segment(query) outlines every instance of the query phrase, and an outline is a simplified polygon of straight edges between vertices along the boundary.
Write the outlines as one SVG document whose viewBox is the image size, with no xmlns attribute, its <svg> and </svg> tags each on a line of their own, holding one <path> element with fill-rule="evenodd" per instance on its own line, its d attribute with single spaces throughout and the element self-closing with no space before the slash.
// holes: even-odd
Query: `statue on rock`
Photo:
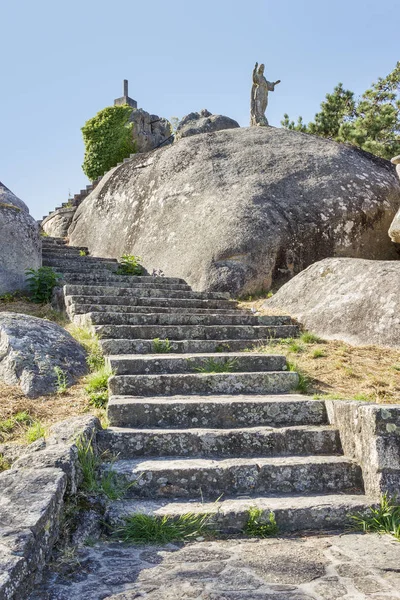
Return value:
<svg viewBox="0 0 400 600">
<path fill-rule="evenodd" d="M 253 83 L 251 93 L 251 117 L 250 126 L 268 126 L 269 124 L 265 114 L 268 103 L 268 91 L 274 91 L 276 85 L 280 83 L 280 80 L 273 82 L 269 82 L 264 75 L 264 64 L 259 65 L 256 62 L 253 72 Z"/>
</svg>

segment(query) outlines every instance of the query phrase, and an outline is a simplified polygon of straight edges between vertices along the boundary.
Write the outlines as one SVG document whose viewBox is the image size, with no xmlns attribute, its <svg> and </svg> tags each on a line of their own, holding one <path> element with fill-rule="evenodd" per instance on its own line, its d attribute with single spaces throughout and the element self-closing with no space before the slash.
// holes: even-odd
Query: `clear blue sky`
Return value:
<svg viewBox="0 0 400 600">
<path fill-rule="evenodd" d="M 255 61 L 266 63 L 266 78 L 283 80 L 271 96 L 268 117 L 271 124 L 278 126 L 285 111 L 294 119 L 300 114 L 307 120 L 313 117 L 326 93 L 340 81 L 359 95 L 379 76 L 384 76 L 392 70 L 400 56 L 399 19 L 399 0 L 254 0 L 247 2 L 236 0 L 163 0 L 137 1 L 69 0 L 65 2 L 50 0 L 3 2 L 1 12 L 0 61 L 0 180 L 26 202 L 35 218 L 39 218 L 88 183 L 82 171 L 83 147 L 80 129 L 87 119 L 122 95 L 122 79 L 129 78 L 130 94 L 144 110 L 169 118 L 204 108 L 237 119 L 242 126 L 248 126 L 251 74 Z"/>
</svg>

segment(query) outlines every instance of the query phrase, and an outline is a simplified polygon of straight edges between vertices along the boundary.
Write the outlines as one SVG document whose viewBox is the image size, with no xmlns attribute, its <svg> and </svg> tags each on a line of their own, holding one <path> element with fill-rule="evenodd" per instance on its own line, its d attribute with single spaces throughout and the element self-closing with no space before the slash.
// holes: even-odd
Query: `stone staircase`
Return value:
<svg viewBox="0 0 400 600">
<path fill-rule="evenodd" d="M 118 455 L 111 467 L 126 489 L 125 498 L 108 506 L 107 519 L 112 524 L 120 523 L 125 516 L 136 513 L 178 516 L 187 513 L 214 513 L 214 526 L 224 533 L 239 533 L 244 526 L 249 508 L 256 507 L 268 514 L 273 510 L 280 531 L 289 531 L 343 528 L 349 521 L 349 515 L 372 503 L 363 493 L 362 473 L 358 464 L 343 455 L 338 431 L 329 425 L 324 402 L 293 393 L 299 376 L 287 368 L 285 356 L 241 352 L 270 338 L 298 336 L 297 326 L 287 317 L 257 317 L 237 308 L 237 304 L 224 293 L 196 293 L 181 279 L 143 276 L 135 277 L 116 275 L 117 261 L 80 255 L 80 248 L 66 246 L 62 239 L 44 238 L 43 243 L 43 263 L 63 274 L 63 289 L 66 311 L 74 323 L 89 326 L 98 335 L 107 360 L 114 373 L 109 382 L 110 398 L 108 408 L 109 428 L 100 432 L 97 440 L 100 450 Z M 218 364 L 228 363 L 229 372 L 216 372 Z M 156 337 L 167 352 L 155 353 L 161 344 Z"/>
</svg>

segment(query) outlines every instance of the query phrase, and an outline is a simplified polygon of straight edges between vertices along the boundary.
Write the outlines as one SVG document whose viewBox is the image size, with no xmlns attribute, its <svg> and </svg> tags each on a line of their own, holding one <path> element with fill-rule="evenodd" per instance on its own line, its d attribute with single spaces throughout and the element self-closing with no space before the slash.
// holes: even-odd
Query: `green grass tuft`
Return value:
<svg viewBox="0 0 400 600">
<path fill-rule="evenodd" d="M 400 541 L 400 507 L 397 498 L 391 498 L 385 493 L 381 498 L 378 508 L 370 507 L 367 513 L 358 513 L 352 517 L 354 524 L 354 528 L 365 532 L 386 533 L 393 535 L 396 539 Z"/>
<path fill-rule="evenodd" d="M 310 332 L 305 331 L 307 332 L 303 332 L 300 338 L 301 341 L 307 344 L 322 343 L 324 342 L 324 340 L 318 336 Z"/>
<path fill-rule="evenodd" d="M 129 516 L 125 520 L 125 524 L 114 531 L 114 537 L 128 543 L 151 543 L 156 544 L 160 543 L 179 542 L 189 541 L 205 535 L 210 536 L 212 532 L 207 528 L 210 518 L 210 514 L 199 514 L 188 513 L 178 517 L 160 516 L 151 516 L 143 514 L 137 514 Z"/>
<path fill-rule="evenodd" d="M 243 531 L 247 536 L 264 538 L 277 535 L 278 531 L 278 527 L 276 522 L 274 513 L 271 511 L 268 515 L 262 510 L 255 507 L 249 508 L 247 520 Z"/>
<path fill-rule="evenodd" d="M 57 366 L 53 368 L 56 375 L 57 380 L 56 385 L 56 389 L 57 393 L 61 395 L 65 393 L 67 390 L 68 385 L 67 380 L 67 378 L 66 373 L 59 367 Z"/>
<path fill-rule="evenodd" d="M 202 367 L 195 367 L 195 371 L 202 373 L 220 373 L 231 372 L 235 369 L 237 362 L 235 359 L 228 359 L 224 361 L 218 361 L 211 358 L 204 361 Z"/>
<path fill-rule="evenodd" d="M 86 361 L 91 371 L 95 371 L 104 367 L 105 362 L 98 336 L 92 332 L 89 328 L 74 325 L 68 328 L 68 330 L 73 337 L 83 346 L 87 353 Z"/>
<path fill-rule="evenodd" d="M 289 371 L 297 372 L 299 378 L 298 383 L 294 391 L 304 394 L 308 394 L 310 392 L 311 380 L 307 375 L 300 370 L 294 362 L 287 361 L 287 366 Z"/>
<path fill-rule="evenodd" d="M 311 354 L 311 358 L 315 359 L 319 358 L 327 356 L 326 355 L 324 351 L 320 349 L 316 348 L 316 350 L 315 348 Z"/>
<path fill-rule="evenodd" d="M 87 376 L 85 388 L 86 392 L 90 395 L 91 393 L 106 392 L 108 388 L 108 379 L 114 374 L 108 367 L 104 366 L 103 367 Z"/>
<path fill-rule="evenodd" d="M 32 443 L 46 435 L 46 431 L 44 427 L 39 421 L 35 421 L 27 430 L 25 436 L 28 443 Z"/>
<path fill-rule="evenodd" d="M 154 338 L 152 342 L 152 348 L 154 353 L 168 353 L 172 352 L 172 348 L 170 342 L 167 337 L 166 339 L 162 340 L 159 338 Z"/>
<path fill-rule="evenodd" d="M 100 391 L 98 392 L 91 392 L 87 395 L 89 395 L 89 404 L 95 407 L 96 408 L 102 409 L 106 408 L 108 400 L 108 391 Z"/>
</svg>

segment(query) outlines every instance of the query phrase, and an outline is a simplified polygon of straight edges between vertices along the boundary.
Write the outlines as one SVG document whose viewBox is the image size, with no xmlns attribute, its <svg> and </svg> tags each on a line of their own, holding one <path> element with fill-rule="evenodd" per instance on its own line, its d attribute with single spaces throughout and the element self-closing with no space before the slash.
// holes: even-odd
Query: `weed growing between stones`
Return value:
<svg viewBox="0 0 400 600">
<path fill-rule="evenodd" d="M 127 543 L 154 543 L 152 544 L 163 543 L 192 541 L 199 537 L 211 537 L 212 533 L 208 526 L 211 516 L 208 514 L 201 514 L 187 513 L 178 517 L 162 516 L 151 516 L 143 514 L 135 514 L 125 518 L 125 524 L 115 529 L 112 536 Z"/>
<path fill-rule="evenodd" d="M 27 278 L 27 282 L 30 292 L 32 301 L 39 304 L 48 303 L 51 301 L 53 291 L 62 276 L 55 272 L 53 268 L 46 266 L 44 266 L 37 269 L 29 269 L 25 271 Z"/>
<path fill-rule="evenodd" d="M 26 439 L 26 440 L 29 444 L 34 442 L 41 438 L 45 437 L 46 435 L 46 431 L 44 427 L 39 421 L 35 421 L 27 430 L 25 435 Z"/>
<path fill-rule="evenodd" d="M 6 458 L 1 452 L 0 454 L 0 473 L 3 471 L 8 470 L 11 466 L 11 465 Z"/>
<path fill-rule="evenodd" d="M 300 393 L 305 394 L 309 393 L 311 381 L 309 377 L 303 372 L 299 368 L 294 362 L 287 361 L 287 367 L 289 371 L 297 372 L 299 378 L 297 385 L 294 391 L 296 391 Z"/>
<path fill-rule="evenodd" d="M 118 500 L 124 497 L 125 493 L 133 484 L 127 484 L 118 479 L 112 468 L 113 461 L 111 461 L 110 468 L 103 469 L 101 457 L 96 454 L 93 448 L 92 439 L 88 440 L 81 438 L 76 442 L 78 457 L 78 461 L 82 475 L 81 491 L 90 495 L 102 495 L 112 500 Z"/>
<path fill-rule="evenodd" d="M 88 252 L 84 250 L 80 250 L 79 253 L 79 255 L 83 257 L 83 256 L 87 256 Z"/>
<path fill-rule="evenodd" d="M 129 255 L 125 254 L 120 259 L 120 263 L 117 270 L 117 275 L 123 275 L 138 276 L 143 275 L 143 267 L 139 263 L 142 257 L 137 257 L 133 255 Z"/>
<path fill-rule="evenodd" d="M 67 328 L 70 334 L 83 346 L 87 353 L 87 357 L 86 360 L 89 367 L 92 372 L 103 368 L 105 363 L 104 358 L 100 344 L 99 337 L 88 328 L 72 325 Z"/>
<path fill-rule="evenodd" d="M 211 358 L 209 358 L 202 363 L 204 364 L 200 367 L 195 367 L 194 370 L 200 373 L 217 373 L 232 372 L 235 368 L 237 361 L 234 359 L 228 359 L 224 361 L 217 361 Z"/>
<path fill-rule="evenodd" d="M 53 368 L 56 375 L 57 380 L 56 385 L 56 390 L 59 395 L 64 394 L 67 390 L 68 385 L 67 384 L 67 380 L 66 373 L 59 367 L 57 366 Z"/>
<path fill-rule="evenodd" d="M 355 524 L 354 527 L 357 530 L 361 530 L 367 533 L 387 533 L 392 535 L 400 542 L 400 505 L 397 497 L 389 497 L 386 493 L 381 496 L 380 502 L 378 507 L 370 507 L 367 513 L 358 513 L 352 517 Z"/>
<path fill-rule="evenodd" d="M 172 349 L 171 344 L 168 338 L 162 340 L 159 338 L 154 338 L 152 342 L 152 348 L 154 353 L 168 353 L 172 352 Z"/>
<path fill-rule="evenodd" d="M 264 538 L 277 535 L 278 533 L 278 527 L 276 522 L 274 513 L 271 511 L 267 516 L 264 511 L 255 507 L 251 507 L 248 512 L 247 521 L 243 530 L 244 534 L 251 537 L 257 537 Z"/>
</svg>

